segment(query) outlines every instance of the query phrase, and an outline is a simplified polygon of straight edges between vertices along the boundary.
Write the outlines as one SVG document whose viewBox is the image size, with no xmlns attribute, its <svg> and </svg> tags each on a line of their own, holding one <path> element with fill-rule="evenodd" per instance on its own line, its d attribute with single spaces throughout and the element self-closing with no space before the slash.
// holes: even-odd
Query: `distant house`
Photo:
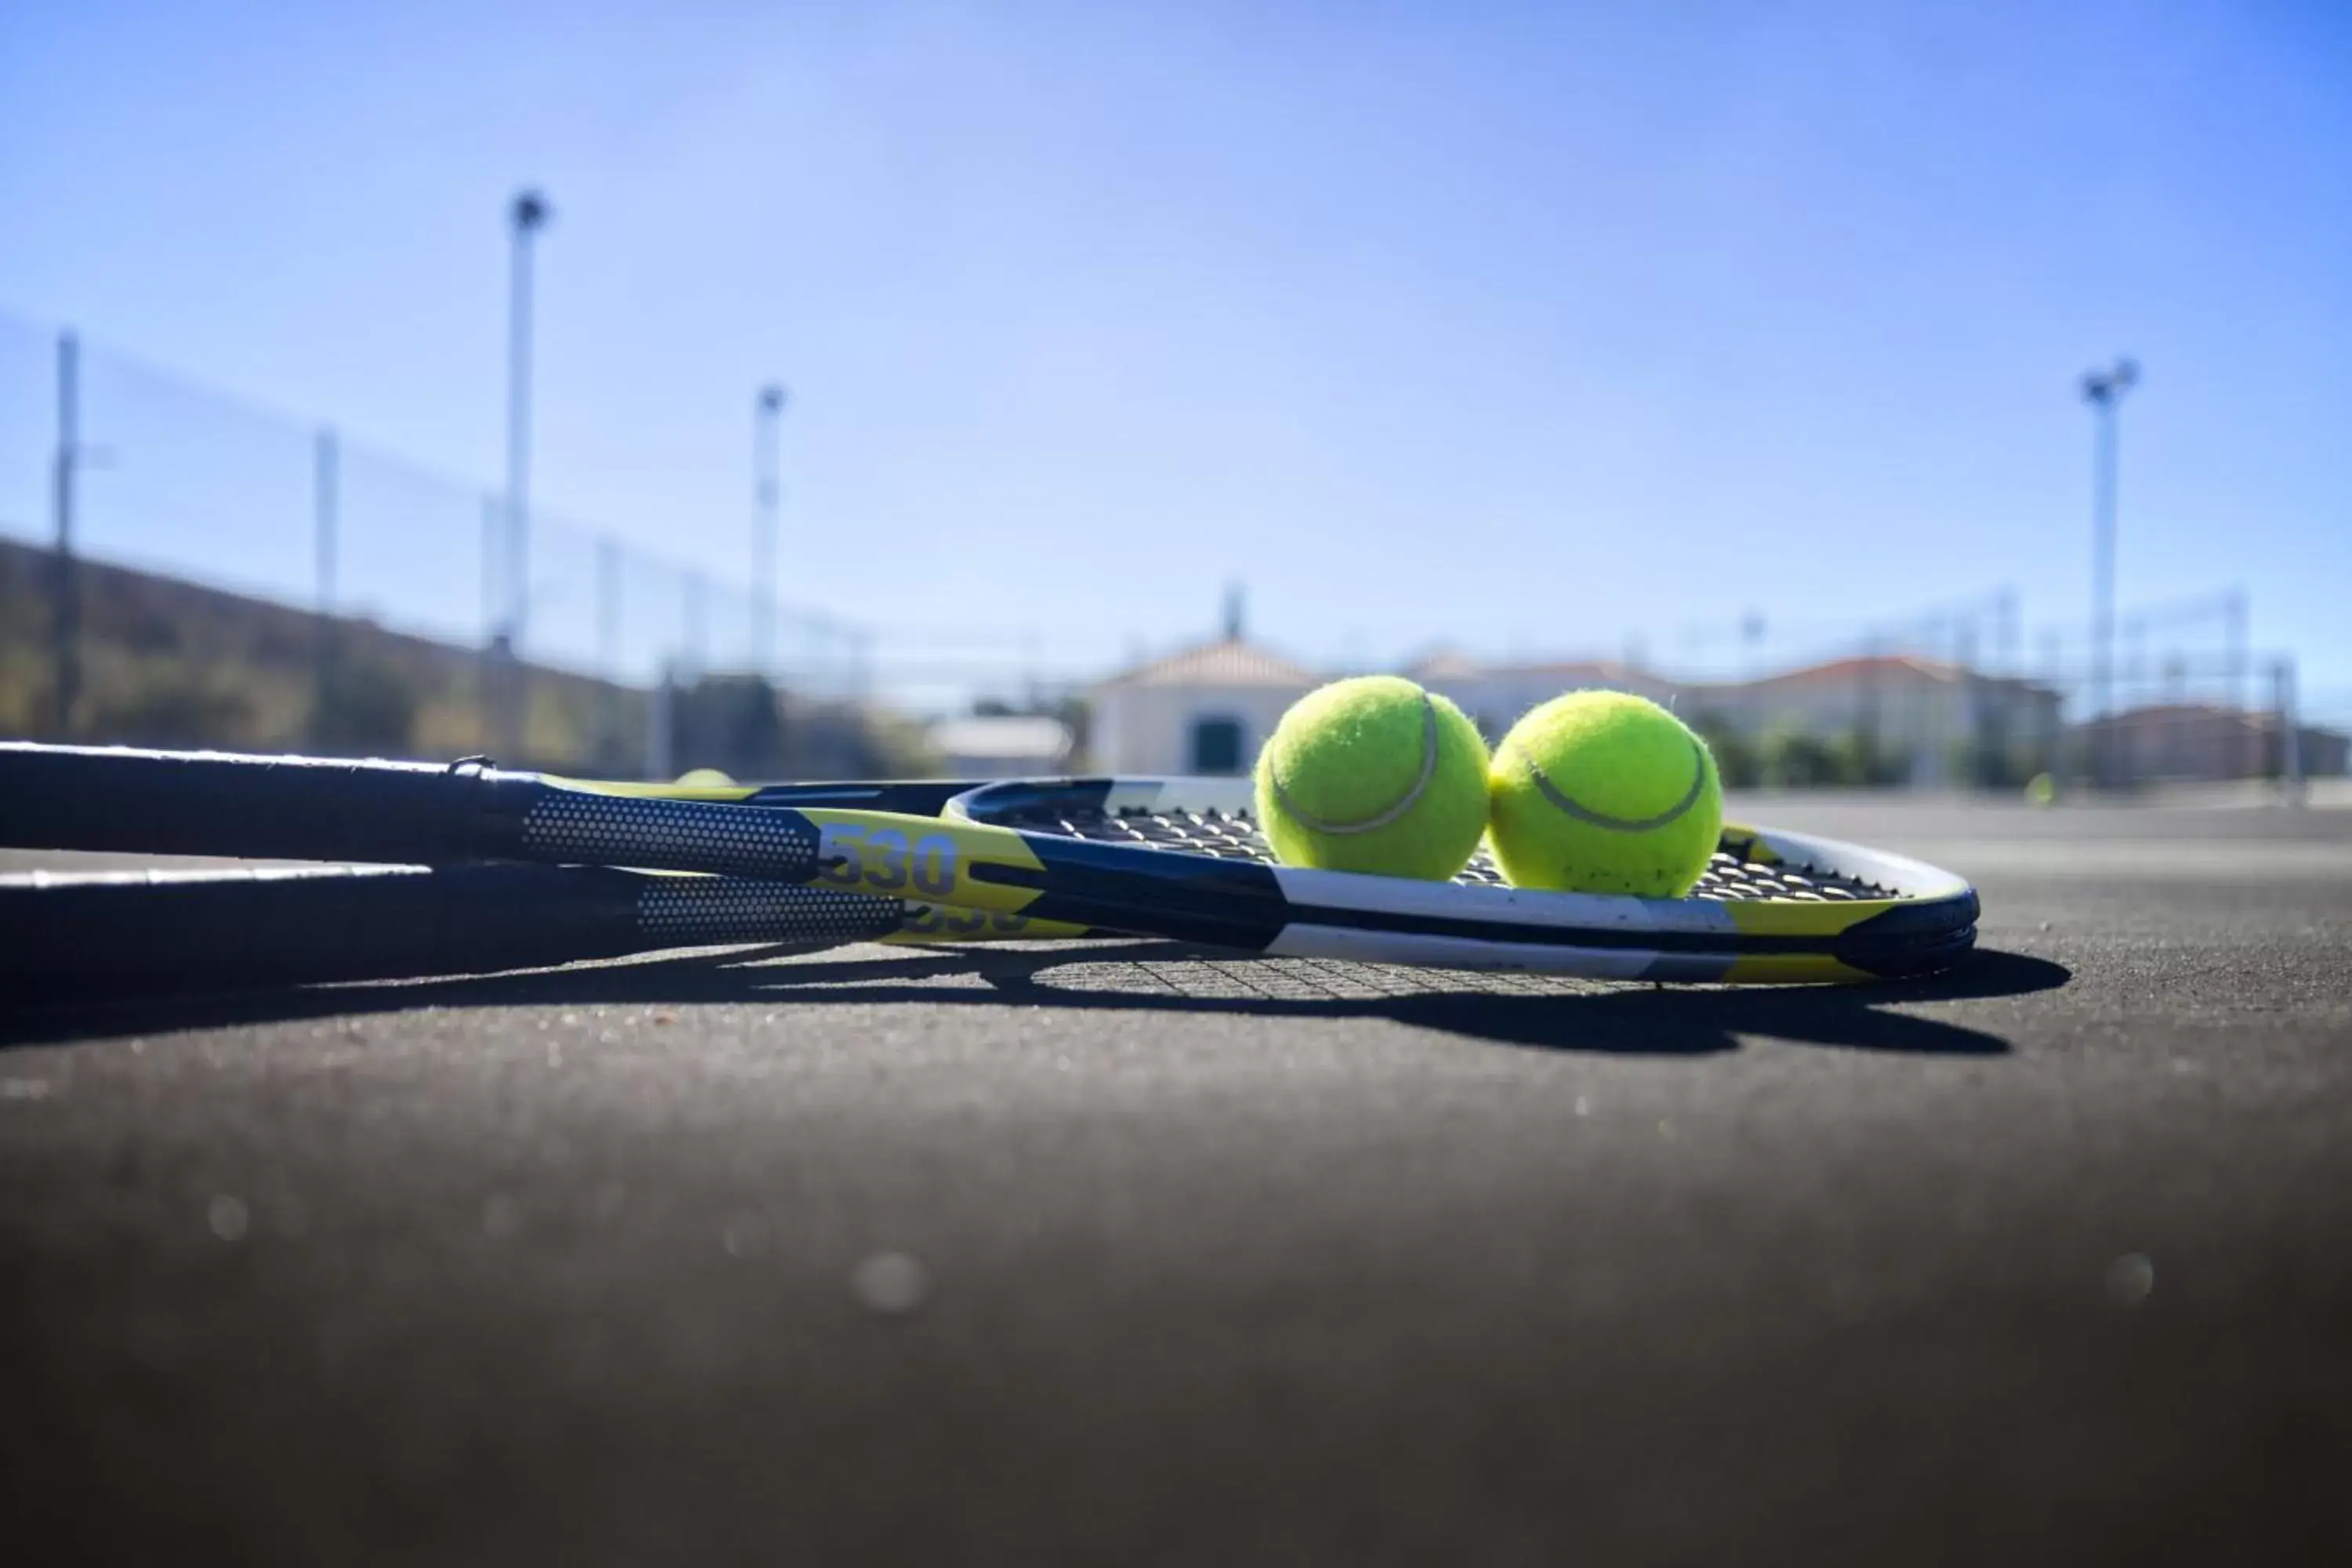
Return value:
<svg viewBox="0 0 2352 1568">
<path fill-rule="evenodd" d="M 1867 738 L 1876 756 L 1914 784 L 1954 783 L 1970 775 L 1977 759 L 2000 756 L 2043 766 L 2061 739 L 2060 694 L 2043 686 L 1923 658 L 1878 656 L 1839 659 L 1734 685 L 1679 683 L 1645 668 L 1612 660 L 1484 664 L 1454 651 L 1440 651 L 1411 663 L 1400 672 L 1456 702 L 1494 742 L 1530 708 L 1569 690 L 1601 689 L 1633 691 L 1668 707 L 1703 729 L 1759 742 L 1782 732 L 1822 739 Z M 1094 763 L 1108 772 L 1144 773 L 1241 773 L 1290 703 L 1327 678 L 1231 636 L 1125 671 L 1091 690 Z"/>
<path fill-rule="evenodd" d="M 2352 773 L 2352 737 L 2340 731 L 2321 727 L 2302 727 L 2297 735 L 2299 752 L 2297 760 L 2304 776 L 2343 777 Z"/>
<path fill-rule="evenodd" d="M 1259 748 L 1292 702 L 1321 682 L 1315 673 L 1234 636 L 1190 648 L 1125 671 L 1097 685 L 1090 692 L 1090 749 L 1094 766 L 1108 773 L 1150 774 L 1234 774 L 1249 770 Z"/>
<path fill-rule="evenodd" d="M 1469 716 L 1490 742 L 1498 741 L 1526 710 L 1570 690 L 1609 689 L 1633 692 L 1670 707 L 1676 706 L 1677 689 L 1674 683 L 1648 669 L 1612 660 L 1600 660 L 1483 665 L 1449 649 L 1417 659 L 1400 673 L 1454 701 Z"/>
<path fill-rule="evenodd" d="M 2343 777 L 2352 773 L 2352 736 L 2334 729 L 2320 727 L 2302 727 L 2297 735 L 2299 752 L 2296 760 L 2304 775 L 2309 777 Z"/>
<path fill-rule="evenodd" d="M 1969 752 L 2047 754 L 2058 737 L 2060 695 L 2049 689 L 1945 662 L 1911 657 L 1878 656 L 1841 658 L 1740 683 L 1681 683 L 1643 667 L 1612 660 L 1486 665 L 1448 651 L 1418 661 L 1403 673 L 1455 700 L 1493 741 L 1529 708 L 1564 691 L 1594 689 L 1631 691 L 1656 701 L 1713 733 L 1736 735 L 1755 743 L 1780 731 L 1820 738 L 1868 737 L 1878 754 L 1916 783 L 1948 782 Z"/>
<path fill-rule="evenodd" d="M 1679 710 L 1695 723 L 1756 741 L 1781 732 L 1827 737 L 1863 736 L 1914 784 L 1956 783 L 1967 755 L 2011 753 L 2049 757 L 2060 735 L 2062 695 L 2049 688 L 2014 678 L 1988 675 L 1966 666 L 1908 655 L 1874 655 L 1839 658 L 1744 682 L 1685 687 L 1680 691 Z"/>
<path fill-rule="evenodd" d="M 2132 709 L 2076 726 L 2073 731 L 2087 752 L 2104 751 L 2113 777 L 2132 780 L 2212 781 L 2281 775 L 2288 771 L 2284 726 L 2277 713 L 2198 703 L 2165 703 Z M 2335 776 L 2347 772 L 2347 737 L 2330 730 L 2303 726 L 2295 731 L 2298 752 L 2294 763 L 2305 775 Z"/>
<path fill-rule="evenodd" d="M 927 745 L 944 775 L 960 778 L 1047 777 L 1066 770 L 1074 739 L 1068 727 L 1056 718 L 1034 715 L 990 715 L 957 718 L 935 723 L 926 733 Z"/>
</svg>

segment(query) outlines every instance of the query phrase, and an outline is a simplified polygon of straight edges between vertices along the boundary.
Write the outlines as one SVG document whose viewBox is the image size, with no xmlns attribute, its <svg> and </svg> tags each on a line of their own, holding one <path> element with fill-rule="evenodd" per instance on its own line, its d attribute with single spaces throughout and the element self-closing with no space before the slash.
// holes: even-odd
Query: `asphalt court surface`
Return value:
<svg viewBox="0 0 2352 1568">
<path fill-rule="evenodd" d="M 1745 817 L 1899 849 L 1971 876 L 1986 898 L 1978 963 L 1945 979 L 1853 990 L 1690 991 L 1229 957 L 1154 944 L 688 954 L 518 975 L 0 1014 L 0 1474 L 15 1562 L 821 1563 L 2326 1562 L 2352 1543 L 2352 812 L 1745 802 Z"/>
</svg>

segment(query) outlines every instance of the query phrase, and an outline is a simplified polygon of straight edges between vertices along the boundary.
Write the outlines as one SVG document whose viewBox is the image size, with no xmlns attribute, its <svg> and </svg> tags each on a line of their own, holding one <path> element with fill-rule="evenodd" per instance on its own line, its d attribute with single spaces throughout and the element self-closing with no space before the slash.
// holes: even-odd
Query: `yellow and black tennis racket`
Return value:
<svg viewBox="0 0 2352 1568">
<path fill-rule="evenodd" d="M 1929 972 L 1950 964 L 1972 944 L 1978 899 L 1963 879 L 1913 860 L 1812 837 L 1727 826 L 1714 864 L 1691 897 L 1662 900 L 1507 888 L 1483 856 L 1450 884 L 1278 867 L 1254 826 L 1246 780 L 1108 778 L 966 784 L 872 783 L 707 787 L 587 784 L 467 763 L 449 766 L 0 743 L 0 844 L 16 847 L 457 867 L 484 860 L 682 872 L 885 902 L 856 914 L 900 928 L 940 910 L 1029 922 L 1011 931 L 986 921 L 969 936 L 1108 932 L 1181 939 L 1257 952 L 1464 967 L 1526 968 L 1633 980 L 1757 983 L 1853 980 Z M 771 925 L 745 935 L 687 934 L 642 912 L 681 879 L 635 887 L 631 916 L 646 946 L 792 939 Z"/>
</svg>

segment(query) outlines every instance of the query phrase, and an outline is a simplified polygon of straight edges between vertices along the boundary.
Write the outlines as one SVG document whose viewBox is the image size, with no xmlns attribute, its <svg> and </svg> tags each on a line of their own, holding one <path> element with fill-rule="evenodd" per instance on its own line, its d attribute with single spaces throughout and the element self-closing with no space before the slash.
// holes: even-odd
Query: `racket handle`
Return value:
<svg viewBox="0 0 2352 1568">
<path fill-rule="evenodd" d="M 258 757 L 0 742 L 0 843 L 16 847 L 411 863 L 470 858 L 477 823 L 502 778 L 435 764 Z"/>
<path fill-rule="evenodd" d="M 616 955 L 664 944 L 646 940 L 635 914 L 643 878 L 591 868 L 483 866 L 429 870 L 413 866 L 118 876 L 54 882 L 42 879 L 0 886 L 0 997 L 79 996 L 488 972 Z"/>
</svg>

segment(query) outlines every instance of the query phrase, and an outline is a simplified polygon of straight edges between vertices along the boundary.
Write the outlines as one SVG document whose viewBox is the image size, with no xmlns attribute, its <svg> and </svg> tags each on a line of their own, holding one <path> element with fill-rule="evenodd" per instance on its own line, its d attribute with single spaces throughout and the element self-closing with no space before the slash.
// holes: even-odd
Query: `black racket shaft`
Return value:
<svg viewBox="0 0 2352 1568">
<path fill-rule="evenodd" d="M 602 864 L 804 879 L 813 871 L 816 837 L 804 818 L 791 810 L 747 810 L 740 805 L 610 795 L 483 766 L 47 746 L 0 742 L 0 842 L 13 847 L 261 858 L 439 865 L 489 859 Z"/>
<path fill-rule="evenodd" d="M 527 776 L 491 773 L 477 767 L 24 745 L 0 745 L 0 841 L 16 847 L 276 858 L 431 864 L 483 858 L 501 804 L 518 792 L 496 788 L 493 780 L 515 779 L 527 794 L 533 786 Z"/>
<path fill-rule="evenodd" d="M 23 1000 L 499 972 L 692 945 L 770 942 L 873 940 L 905 929 L 908 918 L 899 902 L 734 879 L 654 876 L 601 868 L 482 865 L 445 868 L 368 867 L 43 878 L 0 882 L 0 995 Z"/>
<path fill-rule="evenodd" d="M 1200 868 L 1137 873 L 1127 849 L 1072 842 L 1054 849 L 1066 876 L 1050 908 L 1028 909 L 1052 874 L 1015 831 L 864 809 L 913 793 L 890 789 L 855 808 L 820 809 L 814 800 L 874 795 L 879 785 L 835 785 L 763 792 L 774 805 L 655 796 L 478 766 L 0 743 L 0 847 L 448 867 L 486 859 L 688 871 L 795 885 L 814 883 L 990 912 L 1030 911 L 1065 927 L 1123 931 L 1262 947 L 1288 916 L 1276 879 L 1264 867 L 1219 862 L 1216 886 L 1199 889 Z M 825 847 L 825 830 L 810 816 L 851 816 L 891 844 L 869 860 Z"/>
</svg>

